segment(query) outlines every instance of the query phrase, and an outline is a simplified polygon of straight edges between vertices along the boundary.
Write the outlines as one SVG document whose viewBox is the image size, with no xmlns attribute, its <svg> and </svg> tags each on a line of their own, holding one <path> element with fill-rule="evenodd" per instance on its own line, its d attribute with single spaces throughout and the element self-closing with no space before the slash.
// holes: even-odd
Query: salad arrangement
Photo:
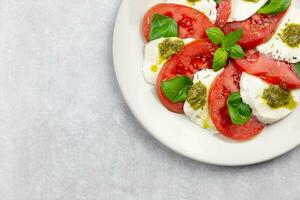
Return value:
<svg viewBox="0 0 300 200">
<path fill-rule="evenodd" d="M 142 33 L 146 43 L 143 70 L 145 80 L 149 83 L 155 85 L 157 95 L 161 103 L 171 112 L 187 115 L 192 121 L 208 131 L 221 134 L 230 139 L 237 140 L 248 140 L 259 134 L 268 125 L 279 121 L 289 115 L 298 106 L 300 91 L 300 10 L 294 7 L 292 0 L 167 0 L 167 3 L 158 4 L 148 10 L 142 21 Z"/>
</svg>

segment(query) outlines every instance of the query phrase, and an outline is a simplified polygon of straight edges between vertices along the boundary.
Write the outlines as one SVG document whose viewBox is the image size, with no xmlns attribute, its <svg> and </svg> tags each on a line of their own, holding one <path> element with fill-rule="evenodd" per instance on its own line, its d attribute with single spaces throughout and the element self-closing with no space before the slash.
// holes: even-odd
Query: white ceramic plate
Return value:
<svg viewBox="0 0 300 200">
<path fill-rule="evenodd" d="M 219 165 L 235 166 L 238 165 L 247 165 L 262 162 L 279 156 L 289 151 L 300 144 L 300 107 L 288 117 L 280 122 L 268 127 L 257 137 L 250 141 L 240 143 L 229 141 L 217 135 L 213 135 L 193 124 L 187 117 L 169 112 L 161 105 L 155 94 L 153 86 L 146 83 L 143 78 L 142 69 L 144 44 L 140 32 L 140 25 L 143 15 L 151 6 L 160 2 L 159 0 L 123 0 L 115 25 L 113 49 L 115 70 L 118 81 L 123 95 L 131 110 L 139 121 L 146 129 L 150 133 L 162 143 L 177 152 L 188 157 L 202 162 Z"/>
</svg>

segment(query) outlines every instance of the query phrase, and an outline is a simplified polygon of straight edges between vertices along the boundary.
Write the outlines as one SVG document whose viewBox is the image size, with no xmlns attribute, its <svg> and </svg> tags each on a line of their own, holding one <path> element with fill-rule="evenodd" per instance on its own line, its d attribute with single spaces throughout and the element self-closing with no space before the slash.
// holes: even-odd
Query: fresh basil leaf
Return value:
<svg viewBox="0 0 300 200">
<path fill-rule="evenodd" d="M 220 70 L 226 66 L 228 57 L 228 54 L 224 48 L 219 48 L 215 53 L 213 61 L 213 68 L 215 72 L 219 71 Z"/>
<path fill-rule="evenodd" d="M 173 19 L 164 15 L 154 14 L 153 19 L 151 24 L 150 35 L 150 41 L 164 37 L 178 37 L 178 26 L 177 22 Z"/>
<path fill-rule="evenodd" d="M 300 77 L 300 62 L 295 65 L 295 70 L 299 77 Z"/>
<path fill-rule="evenodd" d="M 241 38 L 243 34 L 243 30 L 241 29 L 238 30 L 233 32 L 228 33 L 224 38 L 222 42 L 222 47 L 225 48 L 229 47 L 237 43 Z"/>
<path fill-rule="evenodd" d="M 237 110 L 238 110 L 238 111 L 241 115 L 242 116 L 247 116 L 247 117 L 252 115 L 252 111 L 250 107 L 249 106 L 249 105 L 243 103 L 241 104 L 240 105 Z"/>
<path fill-rule="evenodd" d="M 244 57 L 245 54 L 241 46 L 237 44 L 233 44 L 235 45 L 230 46 L 228 49 L 229 56 L 232 58 L 240 59 Z"/>
<path fill-rule="evenodd" d="M 230 99 L 230 105 L 233 107 L 239 107 L 240 104 L 243 103 L 241 97 L 237 91 L 236 93 L 232 93 L 230 96 L 230 98 L 228 98 L 228 102 Z"/>
<path fill-rule="evenodd" d="M 288 9 L 288 8 L 291 4 L 292 0 L 269 0 L 258 12 L 258 13 L 263 14 L 277 14 L 282 12 Z"/>
<path fill-rule="evenodd" d="M 179 76 L 166 81 L 162 82 L 161 87 L 162 91 L 164 94 L 171 102 L 176 103 L 185 101 L 187 98 L 188 91 L 193 84 L 193 83 L 192 79 L 186 76 Z"/>
<path fill-rule="evenodd" d="M 232 122 L 237 125 L 242 125 L 249 121 L 250 120 L 252 116 L 252 111 L 248 104 L 243 103 L 241 96 L 239 92 L 235 92 L 230 95 L 227 100 L 227 105 L 230 117 Z"/>
<path fill-rule="evenodd" d="M 220 28 L 214 27 L 212 28 L 210 28 L 206 30 L 206 32 L 209 38 L 212 42 L 213 43 L 216 45 L 217 45 L 221 44 L 224 38 L 224 34 Z"/>
</svg>

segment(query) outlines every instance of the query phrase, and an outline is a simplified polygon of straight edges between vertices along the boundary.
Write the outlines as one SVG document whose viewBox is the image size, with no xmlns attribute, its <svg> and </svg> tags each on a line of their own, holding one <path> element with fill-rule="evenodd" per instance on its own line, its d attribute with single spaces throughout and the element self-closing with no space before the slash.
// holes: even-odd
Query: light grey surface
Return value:
<svg viewBox="0 0 300 200">
<path fill-rule="evenodd" d="M 161 200 L 183 200 L 192 199 L 215 200 L 225 199 L 232 200 L 270 200 L 287 200 L 300 199 L 300 148 L 284 156 L 271 162 L 248 167 L 236 168 L 215 167 L 195 162 L 174 153 L 161 145 L 148 134 L 138 123 L 128 109 L 121 95 L 114 74 L 112 59 L 112 37 L 114 21 L 121 0 L 0 0 L 0 165 L 0 200 L 7 200 Z"/>
</svg>

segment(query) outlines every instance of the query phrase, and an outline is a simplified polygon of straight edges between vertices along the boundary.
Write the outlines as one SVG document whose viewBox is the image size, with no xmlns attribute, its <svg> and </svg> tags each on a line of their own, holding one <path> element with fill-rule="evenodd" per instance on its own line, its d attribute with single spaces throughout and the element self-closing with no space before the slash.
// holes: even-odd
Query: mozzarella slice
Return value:
<svg viewBox="0 0 300 200">
<path fill-rule="evenodd" d="M 193 2 L 189 2 L 188 0 L 167 0 L 167 3 L 173 3 L 187 6 L 191 7 L 200 11 L 204 14 L 214 23 L 215 23 L 217 16 L 216 2 L 213 0 L 201 0 Z"/>
<path fill-rule="evenodd" d="M 258 51 L 267 55 L 268 55 L 273 58 L 281 61 L 285 61 L 291 63 L 295 63 L 300 62 L 300 46 L 296 48 L 296 47 L 293 48 L 284 43 L 280 36 L 282 32 L 286 27 L 286 25 L 291 24 L 300 24 L 300 10 L 296 8 L 292 7 L 288 10 L 288 12 L 285 16 L 280 24 L 278 29 L 276 33 L 274 35 L 268 42 L 257 47 Z"/>
<path fill-rule="evenodd" d="M 249 105 L 252 109 L 253 111 L 253 115 L 254 115 L 263 123 L 267 124 L 271 124 L 282 119 L 288 115 L 293 111 L 287 108 L 283 108 L 273 109 L 267 105 L 267 103 L 262 98 L 263 93 L 265 89 L 269 87 L 270 85 L 259 78 L 248 74 L 247 73 L 243 73 L 241 77 L 240 86 L 241 90 L 240 91 L 243 101 Z M 299 103 L 300 90 L 293 90 L 292 95 L 295 101 Z"/>
<path fill-rule="evenodd" d="M 188 101 L 185 102 L 184 107 L 184 111 L 187 116 L 196 124 L 213 133 L 217 133 L 217 131 L 211 119 L 209 111 L 208 102 L 208 94 L 212 84 L 214 80 L 221 72 L 222 71 L 216 72 L 215 72 L 211 69 L 203 69 L 194 75 L 194 84 L 200 81 L 203 84 L 207 87 L 207 95 L 206 104 L 201 108 L 196 110 L 192 107 Z"/>
<path fill-rule="evenodd" d="M 257 12 L 268 0 L 259 0 L 258 2 L 254 2 L 243 0 L 231 0 L 231 14 L 228 20 L 228 22 L 239 21 L 243 21 L 249 18 Z"/>
<path fill-rule="evenodd" d="M 155 84 L 156 80 L 157 77 L 162 67 L 167 61 L 160 58 L 159 45 L 161 43 L 166 39 L 178 40 L 182 40 L 180 38 L 172 37 L 168 38 L 162 38 L 155 40 L 152 41 L 147 44 L 146 44 L 144 52 L 145 54 L 144 58 L 143 69 L 144 77 L 147 82 L 151 84 Z M 183 40 L 185 44 L 187 44 L 193 41 L 195 39 L 189 38 Z"/>
</svg>

